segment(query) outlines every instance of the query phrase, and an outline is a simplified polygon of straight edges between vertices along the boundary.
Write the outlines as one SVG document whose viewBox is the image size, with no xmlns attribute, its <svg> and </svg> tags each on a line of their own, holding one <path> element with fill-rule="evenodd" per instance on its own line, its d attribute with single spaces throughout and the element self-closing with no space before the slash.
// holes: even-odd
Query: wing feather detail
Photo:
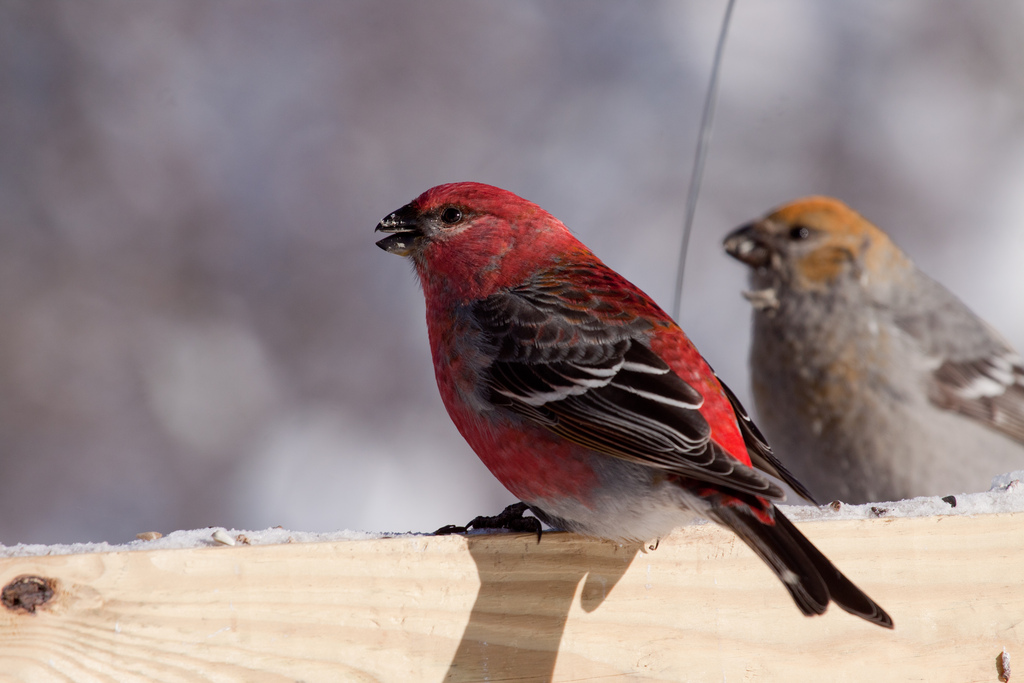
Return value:
<svg viewBox="0 0 1024 683">
<path fill-rule="evenodd" d="M 915 286 L 901 289 L 907 298 L 899 303 L 898 310 L 905 312 L 894 319 L 895 324 L 911 338 L 934 365 L 927 386 L 929 400 L 938 408 L 958 413 L 1002 433 L 1013 440 L 1024 443 L 1024 361 L 1002 336 L 941 285 L 919 273 Z"/>
<path fill-rule="evenodd" d="M 1021 357 L 1011 350 L 976 359 L 955 361 L 946 360 L 934 371 L 930 397 L 933 403 L 939 407 L 959 413 L 976 420 L 1024 444 L 1024 368 Z"/>
<path fill-rule="evenodd" d="M 711 428 L 700 412 L 704 396 L 673 372 L 666 362 L 649 348 L 647 340 L 653 324 L 604 298 L 560 284 L 541 288 L 526 286 L 499 293 L 473 304 L 472 313 L 495 354 L 483 378 L 493 404 L 501 405 L 567 439 L 598 452 L 682 476 L 773 499 L 783 498 L 781 489 L 760 473 L 728 454 L 711 439 Z"/>
</svg>

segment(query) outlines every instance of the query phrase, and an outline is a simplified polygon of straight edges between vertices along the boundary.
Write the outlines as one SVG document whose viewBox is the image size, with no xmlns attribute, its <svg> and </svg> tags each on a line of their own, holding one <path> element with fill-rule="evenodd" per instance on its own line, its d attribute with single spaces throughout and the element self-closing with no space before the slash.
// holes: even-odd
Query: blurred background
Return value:
<svg viewBox="0 0 1024 683">
<path fill-rule="evenodd" d="M 272 1 L 63 3 L 55 0 L 2 0 L 0 21 L 0 542 L 128 541 L 138 532 L 207 526 L 430 531 L 512 503 L 451 426 L 434 386 L 419 291 L 408 264 L 375 248 L 373 229 L 381 218 L 435 184 L 469 179 L 499 185 L 538 203 L 568 224 L 604 260 L 670 307 L 687 183 L 724 0 L 621 2 L 616 0 Z M 690 250 L 682 323 L 718 372 L 746 400 L 749 318 L 744 267 L 725 256 L 719 243 L 728 230 L 787 200 L 811 193 L 836 194 L 889 232 L 922 267 L 969 303 L 1017 347 L 1024 348 L 1024 3 L 969 0 L 739 1 L 725 57 L 715 131 Z"/>
</svg>

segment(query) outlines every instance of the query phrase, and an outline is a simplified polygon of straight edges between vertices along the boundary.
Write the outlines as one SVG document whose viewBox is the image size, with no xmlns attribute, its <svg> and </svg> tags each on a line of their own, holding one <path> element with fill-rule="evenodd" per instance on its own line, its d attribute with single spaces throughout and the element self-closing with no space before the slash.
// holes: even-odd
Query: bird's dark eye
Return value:
<svg viewBox="0 0 1024 683">
<path fill-rule="evenodd" d="M 441 213 L 440 218 L 442 222 L 448 225 L 454 225 L 461 221 L 463 216 L 462 211 L 455 207 L 447 207 Z"/>
<path fill-rule="evenodd" d="M 789 233 L 790 238 L 794 240 L 804 240 L 810 237 L 811 233 L 811 230 L 805 226 L 799 225 L 792 227 Z"/>
</svg>

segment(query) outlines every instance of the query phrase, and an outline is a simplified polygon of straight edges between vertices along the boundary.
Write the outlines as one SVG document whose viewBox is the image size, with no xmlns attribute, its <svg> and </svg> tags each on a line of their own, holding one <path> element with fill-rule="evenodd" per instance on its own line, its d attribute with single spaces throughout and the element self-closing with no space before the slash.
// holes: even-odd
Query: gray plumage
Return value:
<svg viewBox="0 0 1024 683">
<path fill-rule="evenodd" d="M 814 197 L 794 202 L 732 233 L 725 241 L 726 251 L 751 267 L 749 298 L 754 308 L 751 371 L 752 387 L 760 424 L 778 456 L 818 498 L 860 502 L 986 490 L 993 476 L 1024 467 L 1024 371 L 1020 357 L 1002 338 L 949 291 L 919 270 L 880 230 L 836 199 Z"/>
</svg>

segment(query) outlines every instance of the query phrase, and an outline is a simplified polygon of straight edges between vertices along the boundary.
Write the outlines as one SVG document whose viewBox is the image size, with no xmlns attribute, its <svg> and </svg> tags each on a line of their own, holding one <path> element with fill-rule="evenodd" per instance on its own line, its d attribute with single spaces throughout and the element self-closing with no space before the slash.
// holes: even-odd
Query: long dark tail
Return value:
<svg viewBox="0 0 1024 683">
<path fill-rule="evenodd" d="M 762 558 L 782 581 L 801 611 L 808 616 L 824 614 L 831 600 L 850 613 L 887 628 L 893 628 L 893 621 L 885 611 L 846 577 L 774 506 L 770 509 L 775 524 L 767 524 L 756 517 L 745 507 L 718 506 L 710 513 L 717 521 L 730 528 Z"/>
</svg>

